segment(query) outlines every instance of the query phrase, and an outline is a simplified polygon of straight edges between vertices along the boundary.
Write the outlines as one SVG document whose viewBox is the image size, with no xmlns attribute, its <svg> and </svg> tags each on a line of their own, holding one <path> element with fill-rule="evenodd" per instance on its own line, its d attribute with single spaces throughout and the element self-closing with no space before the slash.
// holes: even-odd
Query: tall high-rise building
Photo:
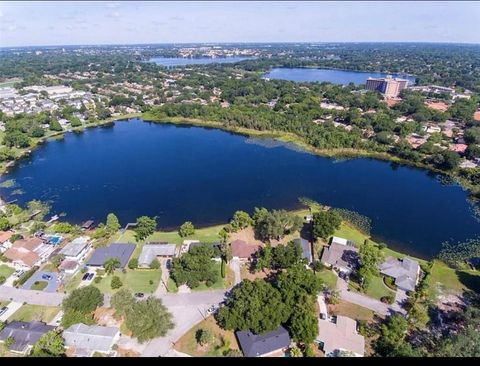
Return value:
<svg viewBox="0 0 480 366">
<path fill-rule="evenodd" d="M 392 98 L 397 97 L 403 89 L 405 89 L 408 85 L 408 80 L 405 79 L 393 78 L 390 75 L 384 78 L 368 78 L 366 84 L 366 90 L 378 91 L 383 94 L 387 97 Z"/>
</svg>

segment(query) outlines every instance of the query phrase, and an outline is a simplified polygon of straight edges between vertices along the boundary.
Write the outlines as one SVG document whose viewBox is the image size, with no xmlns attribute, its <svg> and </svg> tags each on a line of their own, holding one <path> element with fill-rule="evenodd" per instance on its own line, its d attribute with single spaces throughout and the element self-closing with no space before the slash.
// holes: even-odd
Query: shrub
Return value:
<svg viewBox="0 0 480 366">
<path fill-rule="evenodd" d="M 207 345 L 209 343 L 213 341 L 214 337 L 212 333 L 212 332 L 207 329 L 198 329 L 195 336 L 197 343 L 198 343 L 203 346 L 203 345 Z"/>
<path fill-rule="evenodd" d="M 128 263 L 128 268 L 134 270 L 132 269 L 136 269 L 138 266 L 138 258 L 132 258 Z"/>
<path fill-rule="evenodd" d="M 224 260 L 222 260 L 221 263 L 221 277 L 224 278 L 225 278 L 225 269 L 226 269 L 225 267 L 226 265 Z"/>
<path fill-rule="evenodd" d="M 34 266 L 33 268 L 26 272 L 18 279 L 13 282 L 13 285 L 17 287 L 24 284 L 39 268 L 38 266 Z"/>
<path fill-rule="evenodd" d="M 103 277 L 102 276 L 98 276 L 94 278 L 94 283 L 97 284 L 98 284 L 102 281 Z"/>
<path fill-rule="evenodd" d="M 385 296 L 381 298 L 381 302 L 389 304 L 393 304 L 394 300 L 394 296 L 392 295 L 388 295 L 386 296 Z"/>
<path fill-rule="evenodd" d="M 0 284 L 1 286 L 4 282 L 5 283 L 6 280 L 5 276 L 0 276 Z"/>
<path fill-rule="evenodd" d="M 318 260 L 313 263 L 313 267 L 314 271 L 321 271 L 326 268 L 324 264 L 319 260 Z"/>
<path fill-rule="evenodd" d="M 159 269 L 160 267 L 160 263 L 158 259 L 156 257 L 150 264 L 150 269 Z"/>
<path fill-rule="evenodd" d="M 121 287 L 122 287 L 123 284 L 118 276 L 113 276 L 111 282 L 111 288 L 113 289 L 117 289 Z"/>
<path fill-rule="evenodd" d="M 179 236 L 183 238 L 194 234 L 195 233 L 195 229 L 193 224 L 189 220 L 181 225 L 178 231 Z"/>
</svg>

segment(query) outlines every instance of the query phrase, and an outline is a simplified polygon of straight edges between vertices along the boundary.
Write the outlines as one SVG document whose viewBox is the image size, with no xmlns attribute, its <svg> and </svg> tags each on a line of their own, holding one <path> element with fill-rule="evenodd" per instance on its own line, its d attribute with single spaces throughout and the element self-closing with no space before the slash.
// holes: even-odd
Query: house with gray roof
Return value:
<svg viewBox="0 0 480 366">
<path fill-rule="evenodd" d="M 349 274 L 358 268 L 359 264 L 359 250 L 352 245 L 341 244 L 333 241 L 329 247 L 325 247 L 322 254 L 321 261 L 323 264 L 346 274 Z"/>
<path fill-rule="evenodd" d="M 16 341 L 8 348 L 12 351 L 17 353 L 26 354 L 38 340 L 41 336 L 51 330 L 55 329 L 55 327 L 46 324 L 42 322 L 34 321 L 30 322 L 30 323 L 18 321 L 9 322 L 0 333 L 0 341 L 5 342 L 10 336 Z"/>
<path fill-rule="evenodd" d="M 87 262 L 87 266 L 98 267 L 102 267 L 106 260 L 113 258 L 117 258 L 120 262 L 120 268 L 124 268 L 127 264 L 129 260 L 135 249 L 136 245 L 132 244 L 115 243 L 105 247 L 97 248 L 93 254 Z"/>
<path fill-rule="evenodd" d="M 300 245 L 302 250 L 302 258 L 307 260 L 307 264 L 310 264 L 313 260 L 311 245 L 309 241 L 301 237 L 299 239 L 295 239 L 294 242 Z"/>
<path fill-rule="evenodd" d="M 75 239 L 71 242 L 67 244 L 64 248 L 61 249 L 59 253 L 64 255 L 67 260 L 79 262 L 84 258 L 91 246 L 89 242 L 89 237 L 80 237 Z"/>
<path fill-rule="evenodd" d="M 260 335 L 256 335 L 250 331 L 238 331 L 235 333 L 241 349 L 245 357 L 268 357 L 273 355 L 278 352 L 283 354 L 290 345 L 291 342 L 288 331 L 284 327 L 280 326 L 273 331 L 265 333 Z"/>
<path fill-rule="evenodd" d="M 420 267 L 418 262 L 412 259 L 406 257 L 402 259 L 397 259 L 390 256 L 379 266 L 380 273 L 386 276 L 391 277 L 395 279 L 395 285 L 400 289 L 406 291 L 414 291 L 416 286 L 418 282 L 420 271 Z"/>
<path fill-rule="evenodd" d="M 149 267 L 153 260 L 159 257 L 165 257 L 163 258 L 174 257 L 176 254 L 176 244 L 161 243 L 163 244 L 145 244 L 142 249 L 141 253 L 138 260 L 138 267 Z"/>
<path fill-rule="evenodd" d="M 350 318 L 343 316 L 338 316 L 327 319 L 319 319 L 318 324 L 319 333 L 316 341 L 327 357 L 332 357 L 337 356 L 341 351 L 346 352 L 356 357 L 363 357 L 365 350 L 365 342 L 364 337 L 357 332 L 357 322 Z"/>
<path fill-rule="evenodd" d="M 84 357 L 89 357 L 95 352 L 108 353 L 112 350 L 112 346 L 117 342 L 120 336 L 119 328 L 115 327 L 109 327 L 94 325 L 89 326 L 79 323 L 71 326 L 63 332 L 64 343 L 66 348 L 71 348 L 74 352 L 75 356 Z"/>
</svg>

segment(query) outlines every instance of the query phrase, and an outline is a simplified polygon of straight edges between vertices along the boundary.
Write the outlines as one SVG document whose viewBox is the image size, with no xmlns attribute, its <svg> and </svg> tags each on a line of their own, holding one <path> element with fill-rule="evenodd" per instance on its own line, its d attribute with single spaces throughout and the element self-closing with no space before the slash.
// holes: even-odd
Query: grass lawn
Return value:
<svg viewBox="0 0 480 366">
<path fill-rule="evenodd" d="M 358 230 L 352 227 L 344 222 L 343 221 L 339 229 L 335 231 L 334 236 L 335 236 L 343 238 L 354 241 L 356 245 L 357 246 L 358 246 L 364 243 L 365 239 L 368 239 L 369 237 Z M 330 237 L 328 241 L 329 243 L 330 241 Z"/>
<path fill-rule="evenodd" d="M 390 289 L 383 283 L 383 279 L 379 276 L 373 277 L 369 287 L 367 289 L 364 294 L 369 297 L 379 300 L 385 296 L 391 295 L 395 296 L 395 292 Z M 350 289 L 356 292 L 361 292 L 360 286 L 354 282 L 350 280 L 349 285 Z"/>
<path fill-rule="evenodd" d="M 173 293 L 174 293 L 178 292 L 178 288 L 175 282 L 172 278 L 169 277 L 167 281 L 167 291 Z"/>
<path fill-rule="evenodd" d="M 41 269 L 42 271 L 49 272 L 57 272 L 57 268 L 51 263 L 46 263 Z"/>
<path fill-rule="evenodd" d="M 14 271 L 15 270 L 6 265 L 0 265 L 0 276 L 4 276 L 6 278 L 10 277 L 10 276 Z"/>
<path fill-rule="evenodd" d="M 431 271 L 430 290 L 430 298 L 433 299 L 442 293 L 447 294 L 460 294 L 466 290 L 471 290 L 476 292 L 480 292 L 480 271 L 468 270 L 456 270 L 449 267 L 441 261 L 435 260 Z"/>
<path fill-rule="evenodd" d="M 336 315 L 346 316 L 356 320 L 363 320 L 370 321 L 373 319 L 374 313 L 372 310 L 363 307 L 355 304 L 344 301 L 341 301 L 337 304 L 332 306 L 332 313 Z"/>
<path fill-rule="evenodd" d="M 203 283 L 201 284 L 197 287 L 191 290 L 194 291 L 199 291 L 210 290 L 226 288 L 225 287 L 224 279 L 221 276 L 221 262 L 215 262 L 214 265 L 214 269 L 217 271 L 218 275 L 217 280 L 213 285 L 209 287 L 205 284 Z"/>
<path fill-rule="evenodd" d="M 123 273 L 120 271 L 116 271 L 114 275 L 118 276 L 124 285 L 120 288 L 126 288 L 134 292 L 153 293 L 157 288 L 160 282 L 161 272 L 160 270 L 139 270 L 141 269 L 133 270 L 127 269 L 127 273 Z M 118 291 L 111 288 L 111 280 L 113 275 L 105 275 L 99 284 L 94 282 L 93 285 L 99 288 L 104 293 L 112 293 Z M 150 285 L 150 280 L 154 282 Z"/>
<path fill-rule="evenodd" d="M 323 269 L 322 271 L 316 273 L 316 275 L 322 279 L 327 286 L 331 289 L 336 289 L 337 277 L 331 270 L 327 269 Z"/>
<path fill-rule="evenodd" d="M 42 290 L 49 285 L 47 281 L 35 281 L 32 285 L 30 289 L 33 290 L 37 290 L 41 291 Z"/>
<path fill-rule="evenodd" d="M 84 274 L 80 271 L 74 275 L 74 276 L 69 279 L 65 286 L 65 290 L 68 293 L 72 291 L 78 287 Z"/>
<path fill-rule="evenodd" d="M 182 238 L 179 236 L 177 231 L 173 231 L 169 232 L 158 231 L 153 234 L 146 239 L 142 242 L 159 241 L 164 241 L 178 245 L 182 244 L 184 240 L 198 240 L 202 242 L 212 242 L 219 241 L 218 233 L 224 225 L 219 225 L 195 230 L 195 234 L 186 238 Z M 135 234 L 133 230 L 128 230 L 123 234 L 119 234 L 118 238 L 114 241 L 119 242 L 128 242 L 135 243 Z"/>
<path fill-rule="evenodd" d="M 8 320 L 9 321 L 15 320 L 19 321 L 30 322 L 35 320 L 42 321 L 47 323 L 53 320 L 60 310 L 60 307 L 35 305 L 26 304 L 19 308 Z"/>
<path fill-rule="evenodd" d="M 175 350 L 194 356 L 222 356 L 222 349 L 218 349 L 223 345 L 225 350 L 234 349 L 238 350 L 239 348 L 234 333 L 230 331 L 225 331 L 218 326 L 212 315 L 192 328 L 179 339 L 175 344 Z M 195 337 L 196 333 L 200 329 L 208 329 L 214 336 L 213 341 L 205 346 L 200 346 L 197 342 Z"/>
</svg>

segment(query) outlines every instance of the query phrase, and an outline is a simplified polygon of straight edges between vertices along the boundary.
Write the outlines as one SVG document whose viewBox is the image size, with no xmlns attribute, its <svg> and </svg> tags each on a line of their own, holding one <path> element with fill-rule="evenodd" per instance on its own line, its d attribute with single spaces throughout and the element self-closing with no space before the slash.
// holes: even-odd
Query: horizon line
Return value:
<svg viewBox="0 0 480 366">
<path fill-rule="evenodd" d="M 91 47 L 114 46 L 141 46 L 174 45 L 258 45 L 281 44 L 434 44 L 457 45 L 480 45 L 480 43 L 470 42 L 458 42 L 428 41 L 275 41 L 267 42 L 263 41 L 259 42 L 249 42 L 236 41 L 232 42 L 180 42 L 158 43 L 108 43 L 86 44 L 62 44 L 40 45 L 7 46 L 0 46 L 0 49 L 42 48 L 67 47 Z"/>
</svg>

